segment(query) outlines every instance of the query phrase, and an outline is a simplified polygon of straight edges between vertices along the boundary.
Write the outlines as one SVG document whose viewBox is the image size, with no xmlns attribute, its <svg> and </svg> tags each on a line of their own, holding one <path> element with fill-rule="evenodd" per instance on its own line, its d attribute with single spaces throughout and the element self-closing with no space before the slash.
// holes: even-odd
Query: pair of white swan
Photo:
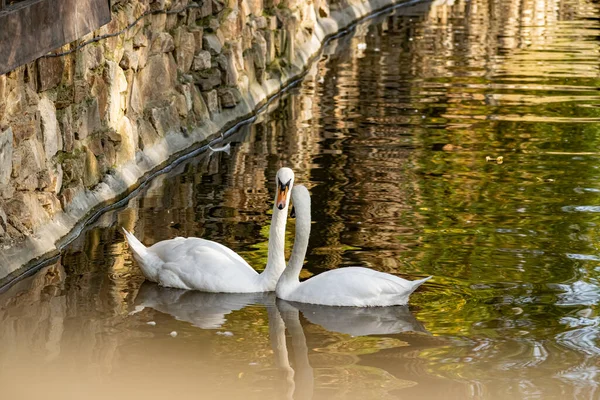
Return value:
<svg viewBox="0 0 600 400">
<path fill-rule="evenodd" d="M 275 290 L 278 297 L 284 300 L 321 305 L 363 307 L 401 305 L 407 304 L 410 294 L 430 277 L 412 282 L 389 274 L 359 267 L 350 267 L 328 271 L 300 283 L 299 276 L 307 249 L 311 223 L 310 196 L 305 186 L 294 186 L 294 174 L 290 168 L 281 168 L 276 175 L 276 195 L 270 231 L 267 265 L 260 275 L 234 251 L 216 242 L 198 238 L 177 238 L 159 242 L 147 248 L 132 234 L 124 230 L 129 245 L 146 278 L 163 286 L 212 292 L 238 293 L 262 292 Z M 294 245 L 287 269 L 284 262 L 285 230 L 290 196 L 293 200 L 297 219 Z"/>
</svg>

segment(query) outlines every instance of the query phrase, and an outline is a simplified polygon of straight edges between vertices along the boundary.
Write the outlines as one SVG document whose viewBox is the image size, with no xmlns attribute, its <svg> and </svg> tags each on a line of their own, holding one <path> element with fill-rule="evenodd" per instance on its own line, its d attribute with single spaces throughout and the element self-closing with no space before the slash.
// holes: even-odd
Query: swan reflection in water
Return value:
<svg viewBox="0 0 600 400">
<path fill-rule="evenodd" d="M 226 316 L 234 311 L 240 310 L 252 304 L 262 304 L 269 309 L 275 306 L 275 296 L 273 292 L 246 293 L 212 293 L 163 287 L 151 282 L 145 281 L 142 285 L 135 299 L 135 310 L 131 314 L 139 312 L 146 308 L 151 308 L 162 313 L 172 315 L 176 320 L 188 322 L 201 329 L 219 329 L 226 321 Z"/>
<path fill-rule="evenodd" d="M 381 335 L 414 332 L 428 333 L 420 322 L 412 315 L 407 306 L 361 308 L 349 307 L 337 307 L 288 302 L 280 299 L 276 299 L 274 293 L 246 293 L 242 294 L 210 293 L 167 288 L 146 281 L 140 289 L 135 300 L 135 313 L 145 308 L 151 308 L 202 329 L 219 329 L 226 322 L 228 314 L 253 304 L 265 305 L 268 315 L 268 329 L 276 367 L 283 375 L 286 387 L 286 398 L 298 400 L 312 398 L 314 389 L 314 373 L 309 361 L 309 352 L 305 332 L 301 322 L 300 312 L 310 324 L 319 325 L 328 331 L 354 336 Z M 291 339 L 289 345 L 286 341 L 286 329 Z M 289 353 L 294 356 L 290 361 Z"/>
</svg>

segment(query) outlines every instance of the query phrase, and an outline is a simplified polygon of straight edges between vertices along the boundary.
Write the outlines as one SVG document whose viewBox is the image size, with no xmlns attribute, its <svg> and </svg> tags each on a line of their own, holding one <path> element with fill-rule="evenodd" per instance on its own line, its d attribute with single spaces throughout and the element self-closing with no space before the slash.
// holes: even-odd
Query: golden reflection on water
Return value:
<svg viewBox="0 0 600 400">
<path fill-rule="evenodd" d="M 598 362 L 599 236 L 598 135 L 599 11 L 595 2 L 574 0 L 512 1 L 456 0 L 417 4 L 358 26 L 353 33 L 331 42 L 301 85 L 275 102 L 257 122 L 230 137 L 231 153 L 205 153 L 156 178 L 123 209 L 107 212 L 61 254 L 60 260 L 0 293 L 0 385 L 6 398 L 271 398 L 282 399 L 487 398 L 598 398 Z M 119 230 L 124 226 L 148 245 L 175 236 L 197 236 L 219 241 L 239 252 L 257 269 L 265 268 L 274 172 L 283 165 L 294 168 L 297 181 L 311 188 L 314 226 L 304 277 L 337 267 L 360 265 L 412 278 L 434 275 L 411 299 L 411 307 L 367 310 L 339 309 L 281 302 L 271 295 L 221 295 L 177 291 L 144 283 Z M 287 237 L 292 243 L 294 223 L 291 219 Z M 502 155 L 503 163 L 485 161 Z"/>
</svg>

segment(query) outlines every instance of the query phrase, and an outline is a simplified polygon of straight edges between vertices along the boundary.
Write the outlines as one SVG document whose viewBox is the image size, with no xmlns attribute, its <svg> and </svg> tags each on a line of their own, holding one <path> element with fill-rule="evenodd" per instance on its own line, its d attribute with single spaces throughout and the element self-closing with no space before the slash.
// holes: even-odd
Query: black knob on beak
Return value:
<svg viewBox="0 0 600 400">
<path fill-rule="evenodd" d="M 281 210 L 285 207 L 283 206 L 285 205 L 281 204 L 279 206 L 278 204 L 278 209 Z"/>
</svg>

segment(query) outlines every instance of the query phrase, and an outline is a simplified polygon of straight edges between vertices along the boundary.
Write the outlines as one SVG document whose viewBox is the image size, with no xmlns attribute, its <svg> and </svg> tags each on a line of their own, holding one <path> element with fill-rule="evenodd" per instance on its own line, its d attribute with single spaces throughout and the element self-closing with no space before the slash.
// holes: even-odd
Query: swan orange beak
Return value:
<svg viewBox="0 0 600 400">
<path fill-rule="evenodd" d="M 287 200 L 289 193 L 289 188 L 291 183 L 291 179 L 285 184 L 283 184 L 280 180 L 278 183 L 276 202 L 276 206 L 279 210 L 283 210 L 286 206 L 287 204 Z"/>
</svg>

